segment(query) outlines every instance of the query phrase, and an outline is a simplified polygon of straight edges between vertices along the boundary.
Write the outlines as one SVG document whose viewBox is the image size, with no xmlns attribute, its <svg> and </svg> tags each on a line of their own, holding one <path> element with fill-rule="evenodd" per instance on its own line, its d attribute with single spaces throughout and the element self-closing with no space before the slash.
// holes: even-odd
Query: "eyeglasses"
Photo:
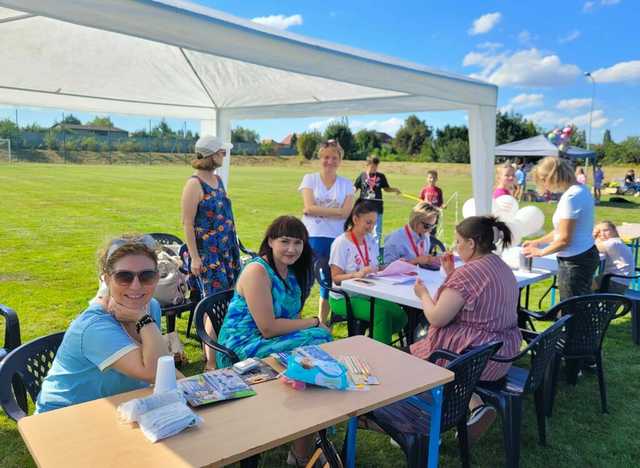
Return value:
<svg viewBox="0 0 640 468">
<path fill-rule="evenodd" d="M 148 286 L 153 284 L 157 280 L 159 275 L 158 271 L 154 269 L 155 270 L 144 270 L 136 272 L 133 271 L 123 270 L 114 271 L 111 275 L 117 284 L 123 286 L 127 286 L 131 285 L 137 276 L 139 283 L 143 286 Z"/>
<path fill-rule="evenodd" d="M 113 240 L 110 246 L 106 256 L 108 261 L 111 256 L 121 247 L 125 245 L 132 244 L 141 244 L 150 249 L 151 250 L 155 250 L 158 248 L 158 244 L 154 238 L 150 235 L 147 234 L 139 237 L 127 238 L 122 238 Z"/>
<path fill-rule="evenodd" d="M 331 146 L 336 147 L 340 147 L 338 140 L 334 139 L 330 139 L 323 142 L 319 145 L 323 148 L 324 148 Z"/>
<path fill-rule="evenodd" d="M 434 228 L 435 226 L 435 224 L 425 223 L 426 222 L 421 222 L 421 224 L 425 230 L 430 230 Z"/>
</svg>

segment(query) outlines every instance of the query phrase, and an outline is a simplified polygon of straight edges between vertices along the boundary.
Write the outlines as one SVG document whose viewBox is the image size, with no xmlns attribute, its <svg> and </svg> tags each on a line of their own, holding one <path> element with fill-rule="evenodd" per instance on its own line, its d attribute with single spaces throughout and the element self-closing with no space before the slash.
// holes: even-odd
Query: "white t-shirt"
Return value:
<svg viewBox="0 0 640 468">
<path fill-rule="evenodd" d="M 599 243 L 599 250 L 606 255 L 606 259 L 604 273 L 613 273 L 628 276 L 633 276 L 635 268 L 635 263 L 632 249 L 628 246 L 619 238 L 611 238 Z M 611 278 L 611 280 L 628 286 L 629 281 L 621 278 Z"/>
<path fill-rule="evenodd" d="M 557 256 L 562 257 L 569 257 L 577 255 L 586 251 L 594 245 L 594 240 L 592 235 L 594 223 L 594 200 L 590 192 L 589 187 L 582 185 L 571 185 L 562 195 L 552 219 L 553 225 L 556 232 L 554 237 L 558 237 L 558 228 L 561 219 L 570 219 L 575 220 L 575 228 L 569 244 L 565 249 L 557 252 Z"/>
<path fill-rule="evenodd" d="M 337 175 L 336 181 L 329 189 L 323 183 L 319 173 L 305 174 L 298 190 L 301 191 L 306 188 L 311 189 L 317 206 L 325 208 L 340 208 L 348 196 L 354 194 L 354 188 L 350 180 Z M 339 218 L 303 215 L 302 220 L 308 231 L 310 237 L 322 237 L 335 238 L 344 232 L 344 223 L 346 218 Z"/>
<path fill-rule="evenodd" d="M 353 243 L 349 234 L 344 232 L 333 241 L 330 254 L 329 265 L 335 265 L 341 269 L 346 273 L 351 273 L 359 271 L 365 267 L 364 262 L 355 244 Z M 368 234 L 364 240 L 367 247 L 370 266 L 377 266 L 379 251 L 377 243 L 373 236 Z M 331 297 L 338 299 L 343 297 L 339 295 L 331 292 Z M 360 244 L 360 250 L 365 257 L 366 255 L 364 246 Z M 333 287 L 340 288 L 334 282 Z"/>
</svg>

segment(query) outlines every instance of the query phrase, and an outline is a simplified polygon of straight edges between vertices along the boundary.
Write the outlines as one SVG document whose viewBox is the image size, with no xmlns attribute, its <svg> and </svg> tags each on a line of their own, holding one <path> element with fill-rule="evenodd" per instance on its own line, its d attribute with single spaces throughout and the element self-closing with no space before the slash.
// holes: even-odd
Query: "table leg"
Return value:
<svg viewBox="0 0 640 468">
<path fill-rule="evenodd" d="M 430 421 L 429 443 L 428 464 L 428 468 L 437 468 L 439 459 L 439 450 L 441 415 L 442 411 L 443 393 L 443 386 L 439 386 L 430 390 L 431 396 L 433 400 L 433 404 Z"/>
<path fill-rule="evenodd" d="M 530 292 L 530 285 L 528 285 L 526 286 L 525 299 L 525 309 L 529 310 Z"/>
<path fill-rule="evenodd" d="M 351 417 L 348 422 L 346 444 L 346 452 L 344 455 L 346 468 L 355 468 L 356 439 L 356 435 L 358 426 L 358 417 Z"/>
<path fill-rule="evenodd" d="M 369 298 L 370 302 L 370 318 L 369 322 L 370 338 L 374 340 L 374 324 L 375 304 L 375 300 L 374 296 Z"/>
</svg>

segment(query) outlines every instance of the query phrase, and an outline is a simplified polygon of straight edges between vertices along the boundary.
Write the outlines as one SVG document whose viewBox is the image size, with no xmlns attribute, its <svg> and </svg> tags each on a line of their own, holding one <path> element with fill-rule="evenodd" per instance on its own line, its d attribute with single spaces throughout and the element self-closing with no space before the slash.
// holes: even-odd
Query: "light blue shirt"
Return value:
<svg viewBox="0 0 640 468">
<path fill-rule="evenodd" d="M 109 367 L 122 357 L 139 346 L 128 334 L 120 323 L 99 304 L 93 303 L 71 323 L 56 354 L 53 364 L 43 383 L 36 402 L 36 414 L 149 386 L 146 382 L 131 378 Z M 159 328 L 161 316 L 160 304 L 153 298 L 150 304 L 150 314 Z"/>
<path fill-rule="evenodd" d="M 385 237 L 384 248 L 384 263 L 388 264 L 401 258 L 407 260 L 411 260 L 417 257 L 417 256 L 406 234 L 404 227 L 394 231 Z M 430 248 L 430 242 L 428 234 L 420 236 L 410 229 L 410 232 L 415 244 L 419 249 L 423 249 L 423 255 L 428 255 Z"/>
<path fill-rule="evenodd" d="M 515 175 L 516 179 L 518 185 L 524 185 L 526 182 L 526 174 L 522 169 L 518 169 L 515 171 Z"/>
</svg>

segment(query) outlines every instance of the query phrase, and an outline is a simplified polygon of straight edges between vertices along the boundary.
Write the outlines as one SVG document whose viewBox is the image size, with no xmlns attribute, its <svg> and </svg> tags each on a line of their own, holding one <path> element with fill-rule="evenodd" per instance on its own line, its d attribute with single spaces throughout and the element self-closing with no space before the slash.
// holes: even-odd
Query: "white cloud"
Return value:
<svg viewBox="0 0 640 468">
<path fill-rule="evenodd" d="M 531 33 L 527 30 L 524 30 L 519 33 L 517 37 L 519 42 L 525 46 L 530 47 L 534 46 L 533 45 L 533 41 L 537 40 L 538 36 Z"/>
<path fill-rule="evenodd" d="M 374 130 L 386 133 L 392 136 L 396 135 L 395 134 L 403 124 L 403 120 L 396 117 L 393 117 L 386 120 L 380 120 L 362 121 L 354 120 L 350 122 L 350 126 L 355 130 L 366 129 L 370 130 Z"/>
<path fill-rule="evenodd" d="M 539 106 L 543 104 L 544 96 L 543 94 L 528 94 L 524 93 L 516 96 L 510 100 L 508 104 L 500 109 L 503 113 L 512 111 L 516 109 L 516 108 L 521 109 L 535 107 Z"/>
<path fill-rule="evenodd" d="M 596 82 L 613 82 L 636 81 L 640 81 L 640 60 L 635 60 L 631 61 L 618 63 L 608 68 L 601 68 L 591 73 Z"/>
<path fill-rule="evenodd" d="M 592 12 L 595 6 L 595 1 L 587 1 L 583 6 L 582 10 L 585 14 L 586 13 Z"/>
<path fill-rule="evenodd" d="M 572 42 L 579 38 L 581 34 L 582 33 L 578 30 L 574 30 L 567 34 L 567 35 L 563 36 L 558 39 L 558 42 L 563 44 L 566 43 Z"/>
<path fill-rule="evenodd" d="M 585 13 L 589 13 L 594 11 L 594 10 L 597 6 L 602 6 L 606 7 L 615 5 L 619 4 L 622 0 L 600 0 L 599 5 L 597 5 L 597 1 L 588 1 L 584 3 L 582 10 Z"/>
<path fill-rule="evenodd" d="M 252 18 L 252 21 L 263 25 L 271 27 L 276 29 L 285 30 L 292 26 L 299 25 L 303 25 L 303 18 L 301 14 L 295 14 L 290 16 L 280 15 L 274 15 L 259 17 Z"/>
<path fill-rule="evenodd" d="M 546 87 L 570 84 L 582 73 L 576 65 L 570 64 L 563 64 L 557 55 L 545 55 L 535 48 L 518 51 L 510 55 L 509 53 L 495 54 L 490 51 L 486 52 L 470 52 L 463 59 L 463 66 L 476 65 L 482 67 L 481 72 L 470 75 L 475 78 L 483 79 L 500 86 L 519 86 Z"/>
<path fill-rule="evenodd" d="M 624 118 L 619 118 L 615 120 L 610 124 L 614 127 L 616 127 L 618 126 L 624 122 Z"/>
<path fill-rule="evenodd" d="M 484 42 L 477 45 L 477 48 L 484 49 L 497 49 L 503 47 L 503 44 L 498 42 L 494 42 L 486 41 L 488 42 Z"/>
<path fill-rule="evenodd" d="M 331 117 L 329 118 L 324 120 L 313 122 L 312 123 L 308 125 L 308 129 L 311 130 L 317 130 L 321 131 L 325 129 L 326 127 L 332 123 L 335 123 L 339 121 L 339 119 L 335 117 Z"/>
<path fill-rule="evenodd" d="M 500 21 L 502 17 L 501 13 L 497 12 L 485 14 L 474 20 L 472 27 L 468 31 L 468 35 L 476 35 L 483 34 L 488 32 L 496 26 Z"/>
<path fill-rule="evenodd" d="M 527 119 L 541 125 L 561 127 L 561 126 L 573 124 L 579 127 L 588 128 L 590 117 L 590 112 L 575 116 L 569 116 L 552 111 L 544 110 L 523 116 Z M 605 126 L 609 120 L 605 115 L 603 110 L 594 110 L 592 116 L 592 128 L 601 128 Z"/>
<path fill-rule="evenodd" d="M 574 98 L 572 99 L 565 99 L 561 100 L 557 103 L 556 108 L 564 110 L 576 109 L 591 105 L 591 98 Z"/>
<path fill-rule="evenodd" d="M 601 0 L 601 4 L 605 6 L 611 6 L 620 3 L 620 0 Z"/>
</svg>

